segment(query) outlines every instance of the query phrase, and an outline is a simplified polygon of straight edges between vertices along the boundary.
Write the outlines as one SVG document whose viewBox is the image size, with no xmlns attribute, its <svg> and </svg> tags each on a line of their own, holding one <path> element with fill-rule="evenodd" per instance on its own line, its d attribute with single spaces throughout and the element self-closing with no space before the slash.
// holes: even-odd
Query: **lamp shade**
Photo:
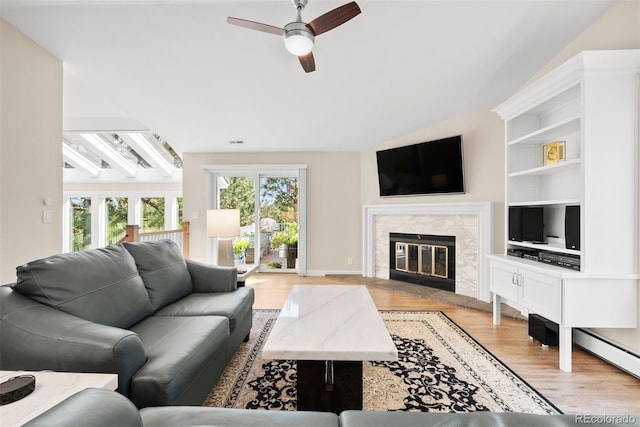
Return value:
<svg viewBox="0 0 640 427">
<path fill-rule="evenodd" d="M 238 236 L 240 233 L 240 215 L 238 209 L 211 209 L 207 211 L 207 235 L 210 237 L 214 237 L 225 238 Z"/>
</svg>

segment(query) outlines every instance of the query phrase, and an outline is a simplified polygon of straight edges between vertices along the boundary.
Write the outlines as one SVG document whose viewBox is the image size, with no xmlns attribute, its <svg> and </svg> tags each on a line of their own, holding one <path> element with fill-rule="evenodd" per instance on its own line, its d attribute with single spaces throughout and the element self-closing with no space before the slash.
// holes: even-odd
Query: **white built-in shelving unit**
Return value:
<svg viewBox="0 0 640 427">
<path fill-rule="evenodd" d="M 538 314 L 559 324 L 560 370 L 571 371 L 572 327 L 637 328 L 638 255 L 638 135 L 640 64 L 640 50 L 584 51 L 519 92 L 493 110 L 505 121 L 506 165 L 505 221 L 508 225 L 509 207 L 543 207 L 545 242 L 505 241 L 505 254 L 490 255 L 490 285 L 494 301 L 494 324 L 500 324 L 500 302 L 506 302 L 528 313 Z M 580 258 L 580 271 L 573 270 L 507 255 L 507 251 L 517 248 L 539 250 Z M 580 206 L 580 249 L 567 249 L 565 243 L 565 206 Z M 554 141 L 565 141 L 564 161 L 545 165 L 542 146 Z"/>
</svg>

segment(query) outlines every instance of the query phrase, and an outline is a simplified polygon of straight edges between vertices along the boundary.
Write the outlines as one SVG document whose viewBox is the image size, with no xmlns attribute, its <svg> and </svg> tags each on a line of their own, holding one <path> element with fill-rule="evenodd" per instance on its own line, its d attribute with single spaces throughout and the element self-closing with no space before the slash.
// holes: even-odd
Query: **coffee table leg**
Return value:
<svg viewBox="0 0 640 427">
<path fill-rule="evenodd" d="M 297 406 L 298 410 L 330 411 L 336 413 L 349 409 L 362 410 L 362 361 L 314 361 L 298 360 L 297 365 Z"/>
</svg>

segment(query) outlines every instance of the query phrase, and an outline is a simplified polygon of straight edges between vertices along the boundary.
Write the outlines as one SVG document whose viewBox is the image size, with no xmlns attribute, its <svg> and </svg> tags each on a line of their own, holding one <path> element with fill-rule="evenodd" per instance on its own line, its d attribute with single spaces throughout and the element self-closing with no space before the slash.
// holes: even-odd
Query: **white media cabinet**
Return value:
<svg viewBox="0 0 640 427">
<path fill-rule="evenodd" d="M 640 50 L 584 51 L 522 90 L 494 109 L 505 122 L 506 157 L 505 206 L 505 252 L 513 249 L 542 250 L 556 254 L 580 257 L 580 271 L 573 270 L 504 254 L 490 255 L 490 288 L 493 294 L 493 323 L 500 325 L 500 303 L 504 302 L 528 313 L 538 314 L 559 324 L 559 367 L 564 371 L 571 372 L 572 328 L 636 328 L 638 321 L 638 165 L 640 82 Z M 544 243 L 508 241 L 509 207 L 542 207 L 544 214 Z M 580 206 L 580 250 L 565 248 L 564 215 L 566 206 Z M 543 162 L 543 146 L 554 141 L 565 141 L 564 160 L 551 164 Z"/>
</svg>

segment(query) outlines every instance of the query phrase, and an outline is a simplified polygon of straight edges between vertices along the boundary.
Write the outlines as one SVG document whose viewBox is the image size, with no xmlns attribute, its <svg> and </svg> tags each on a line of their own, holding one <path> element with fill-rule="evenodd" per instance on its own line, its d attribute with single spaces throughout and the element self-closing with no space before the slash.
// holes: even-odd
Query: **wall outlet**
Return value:
<svg viewBox="0 0 640 427">
<path fill-rule="evenodd" d="M 347 265 L 352 265 L 353 263 L 353 259 L 352 257 L 348 257 L 347 260 Z"/>
</svg>

